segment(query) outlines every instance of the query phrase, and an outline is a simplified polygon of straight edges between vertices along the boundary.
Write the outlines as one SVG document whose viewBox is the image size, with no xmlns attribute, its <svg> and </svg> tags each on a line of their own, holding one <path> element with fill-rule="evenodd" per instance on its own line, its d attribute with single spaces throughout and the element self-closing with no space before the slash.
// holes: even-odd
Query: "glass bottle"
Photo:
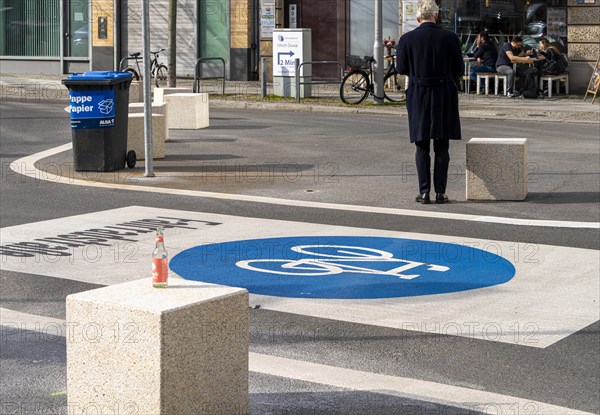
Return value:
<svg viewBox="0 0 600 415">
<path fill-rule="evenodd" d="M 168 285 L 168 255 L 164 245 L 163 227 L 158 227 L 156 234 L 156 246 L 152 253 L 152 276 L 153 286 L 156 288 L 166 288 Z"/>
</svg>

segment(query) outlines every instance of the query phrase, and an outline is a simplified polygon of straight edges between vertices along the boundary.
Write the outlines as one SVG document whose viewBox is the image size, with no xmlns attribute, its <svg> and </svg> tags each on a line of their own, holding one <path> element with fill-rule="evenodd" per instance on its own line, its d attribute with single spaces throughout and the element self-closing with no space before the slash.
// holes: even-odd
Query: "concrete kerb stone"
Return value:
<svg viewBox="0 0 600 415">
<path fill-rule="evenodd" d="M 153 288 L 150 278 L 134 281 L 70 295 L 66 298 L 67 342 L 67 396 L 70 413 L 77 415 L 91 412 L 91 408 L 120 408 L 114 413 L 163 414 L 167 415 L 186 414 L 221 413 L 244 415 L 248 410 L 248 387 L 249 331 L 248 292 L 243 289 L 182 280 L 172 280 L 169 288 L 159 289 Z"/>
</svg>

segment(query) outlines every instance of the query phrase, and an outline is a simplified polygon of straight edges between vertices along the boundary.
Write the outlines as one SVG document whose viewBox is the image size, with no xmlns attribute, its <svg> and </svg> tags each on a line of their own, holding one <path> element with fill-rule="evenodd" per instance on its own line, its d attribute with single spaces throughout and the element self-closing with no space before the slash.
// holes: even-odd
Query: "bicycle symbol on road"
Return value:
<svg viewBox="0 0 600 415">
<path fill-rule="evenodd" d="M 354 273 L 397 277 L 404 280 L 413 280 L 421 275 L 416 273 L 406 274 L 407 271 L 426 266 L 428 271 L 446 272 L 450 268 L 446 266 L 424 263 L 394 257 L 393 253 L 377 249 L 354 246 L 316 245 L 301 245 L 290 248 L 294 253 L 311 256 L 307 258 L 295 259 L 256 259 L 237 261 L 236 266 L 243 269 L 265 273 L 293 276 L 323 276 L 347 273 Z M 370 263 L 372 267 L 367 267 L 363 263 Z"/>
</svg>

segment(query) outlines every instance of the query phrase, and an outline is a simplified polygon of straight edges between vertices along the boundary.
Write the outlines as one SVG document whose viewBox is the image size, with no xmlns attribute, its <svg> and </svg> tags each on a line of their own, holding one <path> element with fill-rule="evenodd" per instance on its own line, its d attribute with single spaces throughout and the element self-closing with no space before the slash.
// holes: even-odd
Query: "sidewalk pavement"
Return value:
<svg viewBox="0 0 600 415">
<path fill-rule="evenodd" d="M 317 112 L 346 113 L 396 114 L 402 116 L 407 114 L 403 103 L 386 103 L 382 105 L 374 104 L 369 97 L 363 104 L 355 106 L 344 104 L 339 97 L 339 85 L 321 85 L 313 86 L 313 98 L 304 98 L 298 103 L 292 98 L 282 98 L 269 95 L 265 98 L 261 98 L 261 85 L 259 81 L 252 82 L 230 81 L 226 82 L 226 94 L 221 96 L 221 81 L 210 80 L 203 83 L 200 91 L 210 93 L 210 108 Z M 582 95 L 555 95 L 551 98 L 529 100 L 521 98 L 510 98 L 502 96 L 466 94 L 462 93 L 459 96 L 461 118 L 518 120 L 533 119 L 559 122 L 600 123 L 600 97 L 593 105 L 589 96 L 585 102 Z M 0 73 L 0 100 L 47 101 L 68 101 L 68 91 L 59 81 L 66 76 L 48 75 L 16 74 Z M 177 85 L 191 88 L 192 83 L 191 79 L 180 79 Z M 272 86 L 268 85 L 268 93 L 272 92 Z"/>
</svg>

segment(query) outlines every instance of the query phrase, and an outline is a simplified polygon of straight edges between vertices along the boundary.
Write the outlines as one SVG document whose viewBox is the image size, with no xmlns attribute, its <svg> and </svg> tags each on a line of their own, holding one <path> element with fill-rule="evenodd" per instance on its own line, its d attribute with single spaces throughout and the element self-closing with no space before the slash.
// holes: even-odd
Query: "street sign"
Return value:
<svg viewBox="0 0 600 415">
<path fill-rule="evenodd" d="M 265 39 L 272 38 L 275 27 L 275 11 L 276 7 L 275 0 L 262 0 L 261 5 L 260 11 L 261 19 L 261 38 Z"/>
<path fill-rule="evenodd" d="M 250 293 L 257 294 L 297 298 L 365 299 L 419 296 L 463 291 L 487 287 L 504 283 L 513 278 L 515 270 L 511 263 L 498 255 L 478 249 L 461 245 L 409 239 L 349 236 L 319 237 L 292 237 L 245 240 L 198 246 L 185 251 L 172 258 L 170 265 L 172 270 L 186 279 L 246 288 Z"/>
<path fill-rule="evenodd" d="M 295 59 L 300 59 L 301 64 L 303 61 L 303 38 L 303 32 L 299 31 L 275 31 L 273 34 L 273 76 L 284 76 L 293 77 L 295 74 Z M 304 68 L 301 68 L 300 76 L 303 76 Z"/>
</svg>

